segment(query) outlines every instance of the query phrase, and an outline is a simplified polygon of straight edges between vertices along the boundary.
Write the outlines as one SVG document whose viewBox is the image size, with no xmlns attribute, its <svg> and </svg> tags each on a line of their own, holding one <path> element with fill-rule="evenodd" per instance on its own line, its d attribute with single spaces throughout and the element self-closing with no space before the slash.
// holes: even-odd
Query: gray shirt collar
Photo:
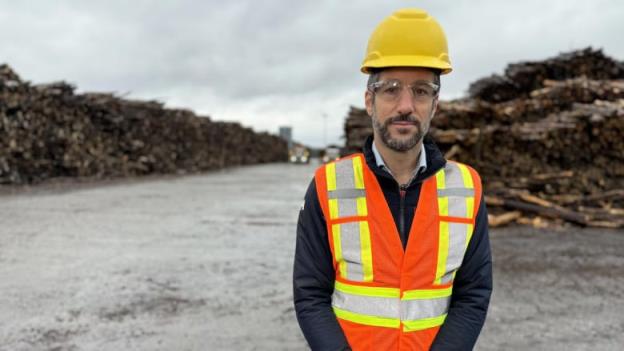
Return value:
<svg viewBox="0 0 624 351">
<path fill-rule="evenodd" d="M 414 178 L 419 174 L 423 172 L 427 169 L 426 153 L 424 143 L 421 143 L 421 150 L 419 156 L 418 164 L 412 175 L 412 177 L 408 183 L 411 183 Z M 375 145 L 373 140 L 372 146 L 372 150 L 375 157 L 376 162 L 377 166 L 389 173 L 391 176 L 392 174 L 390 170 L 385 164 L 380 154 Z"/>
</svg>

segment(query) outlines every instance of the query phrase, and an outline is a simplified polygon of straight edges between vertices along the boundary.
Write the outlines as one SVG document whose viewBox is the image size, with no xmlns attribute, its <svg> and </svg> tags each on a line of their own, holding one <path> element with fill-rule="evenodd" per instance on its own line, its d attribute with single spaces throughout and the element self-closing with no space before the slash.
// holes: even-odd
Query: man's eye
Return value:
<svg viewBox="0 0 624 351">
<path fill-rule="evenodd" d="M 427 90 L 423 88 L 419 88 L 417 87 L 413 89 L 414 95 L 419 96 L 428 96 L 429 94 L 428 90 Z"/>
<path fill-rule="evenodd" d="M 400 90 L 398 86 L 394 85 L 386 87 L 381 91 L 385 94 L 397 94 Z"/>
</svg>

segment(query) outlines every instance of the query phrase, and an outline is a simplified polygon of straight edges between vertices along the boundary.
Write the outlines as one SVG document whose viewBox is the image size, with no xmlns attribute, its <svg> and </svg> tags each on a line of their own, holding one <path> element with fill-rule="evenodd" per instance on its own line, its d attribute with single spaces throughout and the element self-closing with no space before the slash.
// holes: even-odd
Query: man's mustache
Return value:
<svg viewBox="0 0 624 351">
<path fill-rule="evenodd" d="M 398 115 L 400 116 L 395 116 L 390 118 L 386 120 L 384 124 L 386 127 L 395 122 L 409 122 L 416 125 L 420 125 L 419 121 L 413 116 L 411 115 Z"/>
</svg>

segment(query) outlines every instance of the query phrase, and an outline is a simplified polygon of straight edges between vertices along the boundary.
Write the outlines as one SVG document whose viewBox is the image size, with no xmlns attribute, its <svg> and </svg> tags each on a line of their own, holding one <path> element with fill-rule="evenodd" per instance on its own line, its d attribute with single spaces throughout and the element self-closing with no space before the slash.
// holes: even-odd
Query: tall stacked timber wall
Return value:
<svg viewBox="0 0 624 351">
<path fill-rule="evenodd" d="M 469 97 L 440 103 L 438 112 L 432 123 L 430 134 L 447 158 L 466 163 L 477 169 L 483 178 L 493 224 L 516 220 L 536 224 L 552 220 L 607 227 L 624 227 L 624 64 L 606 56 L 599 50 L 587 49 L 564 54 L 541 62 L 525 62 L 509 65 L 503 75 L 496 75 L 478 80 L 469 87 Z M 346 148 L 350 153 L 359 151 L 368 135 L 372 134 L 371 122 L 365 110 L 352 107 L 345 123 Z"/>
<path fill-rule="evenodd" d="M 32 183 L 55 177 L 120 177 L 152 174 L 191 173 L 231 166 L 287 161 L 287 145 L 281 138 L 265 133 L 257 133 L 236 123 L 216 122 L 207 117 L 196 116 L 192 111 L 164 108 L 162 104 L 154 101 L 135 101 L 122 99 L 111 94 L 92 93 L 76 94 L 73 86 L 63 82 L 43 85 L 32 85 L 21 80 L 9 66 L 0 64 L 0 184 L 19 184 Z"/>
</svg>

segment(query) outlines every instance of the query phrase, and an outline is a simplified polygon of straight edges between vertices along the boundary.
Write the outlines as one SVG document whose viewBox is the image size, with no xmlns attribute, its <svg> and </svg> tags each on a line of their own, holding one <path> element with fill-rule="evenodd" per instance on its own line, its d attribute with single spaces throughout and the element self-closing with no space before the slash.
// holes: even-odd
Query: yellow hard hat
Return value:
<svg viewBox="0 0 624 351">
<path fill-rule="evenodd" d="M 436 20 L 423 10 L 417 9 L 401 9 L 384 19 L 377 27 L 369 39 L 366 55 L 361 67 L 361 72 L 369 74 L 373 68 L 398 67 L 424 67 L 438 69 L 443 74 L 449 73 L 452 69 L 449 58 L 446 37 L 441 27 Z"/>
</svg>

